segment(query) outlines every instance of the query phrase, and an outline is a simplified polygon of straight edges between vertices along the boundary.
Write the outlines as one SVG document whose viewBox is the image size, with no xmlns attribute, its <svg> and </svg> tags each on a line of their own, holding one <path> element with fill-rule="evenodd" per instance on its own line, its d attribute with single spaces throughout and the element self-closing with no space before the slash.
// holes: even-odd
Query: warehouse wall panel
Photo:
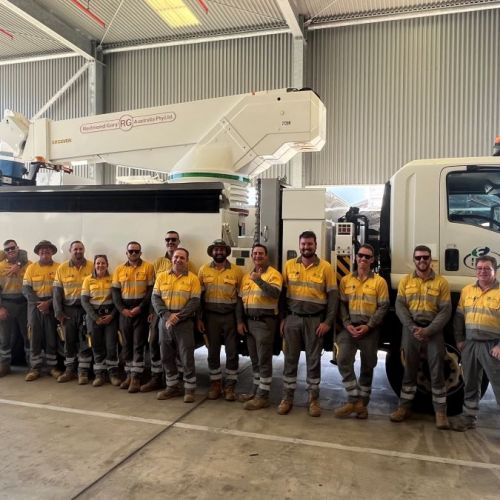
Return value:
<svg viewBox="0 0 500 500">
<path fill-rule="evenodd" d="M 3 116 L 3 109 L 9 109 L 19 112 L 31 119 L 43 106 L 84 64 L 84 59 L 77 57 L 70 58 L 40 61 L 36 62 L 0 66 L 0 110 Z M 42 117 L 60 120 L 89 115 L 88 80 L 87 70 L 80 77 L 47 111 Z"/>
<path fill-rule="evenodd" d="M 319 93 L 328 109 L 328 133 L 326 146 L 320 154 L 306 155 L 304 177 L 306 185 L 383 183 L 399 168 L 412 159 L 437 157 L 490 155 L 495 136 L 500 132 L 500 10 L 478 12 L 389 22 L 313 31 L 309 33 L 307 78 L 309 85 Z"/>
</svg>

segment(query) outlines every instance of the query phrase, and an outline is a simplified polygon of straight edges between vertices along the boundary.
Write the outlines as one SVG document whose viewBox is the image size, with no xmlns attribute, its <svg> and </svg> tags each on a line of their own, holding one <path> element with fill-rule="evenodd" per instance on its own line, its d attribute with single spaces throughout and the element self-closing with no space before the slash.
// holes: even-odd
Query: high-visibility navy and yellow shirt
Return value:
<svg viewBox="0 0 500 500">
<path fill-rule="evenodd" d="M 112 288 L 112 277 L 109 273 L 108 275 L 101 277 L 91 275 L 86 277 L 82 285 L 81 295 L 89 298 L 89 303 L 95 308 L 102 306 L 113 305 L 111 290 Z"/>
<path fill-rule="evenodd" d="M 383 319 L 389 308 L 389 296 L 387 283 L 383 278 L 371 271 L 365 280 L 361 280 L 357 272 L 353 272 L 343 277 L 340 283 L 340 297 L 341 305 L 340 312 L 342 322 L 345 328 L 350 324 L 364 324 L 371 328 L 376 328 L 382 323 Z"/>
<path fill-rule="evenodd" d="M 54 310 L 56 316 L 62 314 L 63 304 L 67 306 L 73 306 L 82 304 L 80 299 L 82 286 L 84 279 L 92 273 L 93 269 L 93 263 L 87 259 L 83 261 L 82 266 L 77 267 L 71 259 L 62 263 L 57 270 L 53 284 Z"/>
<path fill-rule="evenodd" d="M 120 312 L 125 308 L 132 306 L 130 305 L 139 306 L 144 311 L 149 307 L 151 291 L 154 283 L 154 269 L 152 264 L 140 259 L 137 265 L 133 266 L 128 262 L 118 266 L 113 273 L 112 284 L 112 289 L 113 301 Z"/>
<path fill-rule="evenodd" d="M 47 300 L 52 299 L 53 285 L 54 280 L 59 263 L 54 261 L 50 264 L 46 265 L 42 265 L 38 262 L 33 263 L 28 266 L 24 275 L 23 282 L 23 293 L 29 302 L 35 302 L 39 300 Z"/>
<path fill-rule="evenodd" d="M 24 299 L 22 292 L 23 282 L 23 278 L 27 268 L 31 264 L 30 260 L 19 268 L 16 264 L 9 263 L 6 259 L 0 262 L 0 305 L 2 300 L 2 299 L 13 300 L 19 300 Z M 14 264 L 17 268 L 16 272 L 9 276 L 8 274 Z"/>
<path fill-rule="evenodd" d="M 403 278 L 399 284 L 396 302 L 396 313 L 403 325 L 410 329 L 418 325 L 426 325 L 427 330 L 432 334 L 442 330 L 451 316 L 452 311 L 450 290 L 447 280 L 431 271 L 429 277 L 425 279 L 420 278 L 415 271 Z"/>
<path fill-rule="evenodd" d="M 204 310 L 222 313 L 228 313 L 235 310 L 238 296 L 238 292 L 243 275 L 242 269 L 226 260 L 222 269 L 217 269 L 213 261 L 209 264 L 203 265 L 198 272 L 198 277 L 202 288 L 203 308 Z"/>
<path fill-rule="evenodd" d="M 95 312 L 101 307 L 109 307 L 113 306 L 112 293 L 112 276 L 109 274 L 101 277 L 90 275 L 85 278 L 82 285 L 81 296 L 82 304 L 84 307 L 86 312 L 95 320 L 100 316 Z M 87 302 L 91 306 L 90 308 L 86 306 Z"/>
<path fill-rule="evenodd" d="M 162 317 L 166 314 L 174 312 L 179 314 L 180 318 L 184 319 L 194 314 L 198 308 L 201 294 L 201 286 L 198 277 L 193 273 L 188 271 L 177 276 L 173 270 L 161 272 L 157 277 L 154 286 L 152 296 L 152 303 L 157 315 Z"/>
<path fill-rule="evenodd" d="M 324 312 L 325 316 L 324 322 L 332 326 L 337 304 L 338 295 L 335 276 L 331 264 L 324 260 L 316 257 L 311 265 L 306 267 L 303 263 L 301 256 L 300 258 L 288 260 L 285 265 L 284 274 L 284 284 L 286 287 L 287 305 L 289 310 L 298 314 L 318 314 Z"/>
<path fill-rule="evenodd" d="M 462 290 L 454 321 L 455 337 L 457 342 L 465 340 L 495 341 L 500 342 L 500 287 L 499 283 L 496 279 L 493 286 L 484 292 L 477 283 L 468 285 Z"/>
<path fill-rule="evenodd" d="M 258 279 L 254 280 L 250 278 L 250 273 L 245 274 L 242 279 L 239 294 L 243 308 L 247 315 L 256 317 L 278 315 L 278 308 L 279 298 L 283 283 L 282 275 L 277 270 L 270 266 L 268 266 Z M 237 320 L 240 321 L 240 316 Z"/>
</svg>

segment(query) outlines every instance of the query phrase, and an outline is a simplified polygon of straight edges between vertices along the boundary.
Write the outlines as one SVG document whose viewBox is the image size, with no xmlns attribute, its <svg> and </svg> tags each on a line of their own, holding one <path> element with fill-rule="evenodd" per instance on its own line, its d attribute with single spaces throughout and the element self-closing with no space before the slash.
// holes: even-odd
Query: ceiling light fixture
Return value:
<svg viewBox="0 0 500 500">
<path fill-rule="evenodd" d="M 70 0 L 74 5 L 84 13 L 98 24 L 103 28 L 105 28 L 105 23 L 102 19 L 92 12 L 89 8 L 84 6 L 79 0 Z"/>
<path fill-rule="evenodd" d="M 208 7 L 205 2 L 204 0 L 197 0 L 202 9 L 204 10 L 207 15 L 208 13 Z"/>
<path fill-rule="evenodd" d="M 12 39 L 14 39 L 14 35 L 6 30 L 1 28 L 0 27 L 0 32 L 7 36 L 8 37 Z"/>
<path fill-rule="evenodd" d="M 145 0 L 158 16 L 171 27 L 175 28 L 198 25 L 199 21 L 196 16 L 183 0 Z"/>
</svg>

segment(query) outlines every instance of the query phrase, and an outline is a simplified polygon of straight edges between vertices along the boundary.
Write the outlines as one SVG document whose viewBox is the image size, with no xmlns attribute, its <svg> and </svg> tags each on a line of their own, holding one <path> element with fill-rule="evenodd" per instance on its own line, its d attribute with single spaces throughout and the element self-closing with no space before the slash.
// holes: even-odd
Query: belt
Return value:
<svg viewBox="0 0 500 500">
<path fill-rule="evenodd" d="M 320 316 L 324 313 L 322 312 L 308 314 L 298 313 L 291 311 L 291 315 L 301 317 L 307 317 L 305 318 L 316 317 Z"/>
<path fill-rule="evenodd" d="M 432 323 L 429 321 L 414 321 L 415 324 L 419 327 L 425 328 L 426 327 L 430 325 Z"/>
<path fill-rule="evenodd" d="M 112 307 L 111 305 L 109 306 L 101 306 L 96 310 L 97 314 L 101 315 L 102 316 L 111 314 L 114 310 L 115 309 L 113 305 Z"/>
<path fill-rule="evenodd" d="M 248 319 L 253 320 L 251 321 L 263 322 L 267 319 L 275 318 L 278 316 L 274 315 L 264 315 L 260 316 L 247 316 Z"/>
<path fill-rule="evenodd" d="M 351 323 L 351 325 L 355 327 L 361 326 L 365 326 L 368 324 L 366 323 L 356 322 L 358 323 Z"/>
<path fill-rule="evenodd" d="M 234 314 L 235 310 L 228 311 L 226 312 L 216 311 L 205 309 L 205 313 L 221 315 L 225 315 Z"/>
</svg>

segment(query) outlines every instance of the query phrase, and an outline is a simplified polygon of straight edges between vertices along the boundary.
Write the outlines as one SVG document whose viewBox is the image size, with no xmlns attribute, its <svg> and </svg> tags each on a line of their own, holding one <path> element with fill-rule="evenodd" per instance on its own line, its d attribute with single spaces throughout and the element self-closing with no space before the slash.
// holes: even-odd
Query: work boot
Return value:
<svg viewBox="0 0 500 500">
<path fill-rule="evenodd" d="M 174 386 L 169 386 L 164 390 L 158 392 L 157 395 L 157 399 L 160 400 L 166 400 L 174 397 L 178 397 L 182 395 L 183 393 L 180 388 L 178 384 Z"/>
<path fill-rule="evenodd" d="M 161 376 L 160 374 L 154 374 L 151 378 L 147 383 L 140 386 L 140 392 L 152 392 L 150 391 L 161 389 L 162 385 Z"/>
<path fill-rule="evenodd" d="M 321 415 L 321 410 L 319 400 L 317 396 L 310 395 L 309 398 L 309 406 L 308 411 L 310 416 L 313 417 L 320 417 Z"/>
<path fill-rule="evenodd" d="M 67 370 L 56 378 L 58 383 L 63 383 L 71 381 L 76 379 L 77 377 L 76 373 L 71 370 Z"/>
<path fill-rule="evenodd" d="M 226 401 L 230 401 L 232 402 L 236 400 L 235 386 L 233 385 L 229 385 L 224 388 L 224 398 Z"/>
<path fill-rule="evenodd" d="M 356 413 L 356 418 L 361 419 L 366 419 L 368 418 L 368 414 L 367 405 L 366 406 L 360 398 L 354 405 L 354 410 Z"/>
<path fill-rule="evenodd" d="M 78 385 L 87 385 L 89 382 L 88 373 L 86 372 L 82 372 L 78 374 Z"/>
<path fill-rule="evenodd" d="M 104 374 L 96 374 L 96 376 L 92 384 L 94 388 L 95 387 L 100 387 L 104 385 L 105 383 L 105 379 L 103 375 Z"/>
<path fill-rule="evenodd" d="M 252 399 L 256 396 L 257 389 L 257 385 L 254 385 L 251 392 L 247 393 L 240 393 L 237 398 L 239 402 L 243 402 L 244 403 L 251 400 Z"/>
<path fill-rule="evenodd" d="M 3 377 L 10 373 L 10 365 L 7 363 L 0 363 L 0 377 Z"/>
<path fill-rule="evenodd" d="M 121 378 L 116 374 L 111 374 L 110 377 L 110 381 L 112 386 L 120 386 L 122 382 Z"/>
<path fill-rule="evenodd" d="M 283 399 L 280 403 L 278 407 L 277 412 L 279 415 L 286 415 L 292 410 L 293 406 L 293 401 L 287 399 Z"/>
<path fill-rule="evenodd" d="M 255 396 L 255 397 L 245 402 L 244 406 L 242 407 L 246 410 L 257 410 L 269 407 L 270 405 L 269 400 L 270 399 L 257 396 Z"/>
<path fill-rule="evenodd" d="M 212 380 L 210 384 L 210 387 L 208 392 L 208 396 L 207 396 L 209 400 L 214 400 L 219 399 L 219 398 L 222 394 L 222 387 L 221 380 Z"/>
<path fill-rule="evenodd" d="M 122 389 L 126 390 L 129 388 L 131 381 L 131 377 L 129 373 L 127 373 L 126 378 L 120 385 L 120 389 Z"/>
<path fill-rule="evenodd" d="M 137 375 L 132 375 L 132 376 L 128 389 L 128 393 L 136 393 L 140 391 L 141 384 L 140 381 L 140 377 Z"/>
<path fill-rule="evenodd" d="M 40 376 L 41 375 L 39 370 L 37 369 L 30 369 L 26 376 L 25 377 L 25 381 L 29 382 L 38 379 Z"/>
<path fill-rule="evenodd" d="M 49 370 L 50 377 L 51 376 L 57 380 L 62 374 L 64 372 L 62 372 L 57 368 L 54 367 Z"/>
<path fill-rule="evenodd" d="M 184 403 L 191 403 L 195 402 L 195 390 L 193 389 L 187 389 L 185 390 L 184 399 Z"/>
<path fill-rule="evenodd" d="M 399 406 L 390 416 L 390 420 L 397 423 L 402 422 L 411 416 L 411 411 L 409 407 L 403 406 Z"/>
<path fill-rule="evenodd" d="M 355 412 L 355 404 L 356 403 L 348 402 L 334 410 L 334 413 L 335 417 L 340 418 L 344 418 L 350 415 Z"/>
<path fill-rule="evenodd" d="M 461 415 L 450 422 L 450 428 L 455 431 L 460 432 L 464 432 L 470 429 L 476 429 L 476 419 L 473 417 Z"/>
<path fill-rule="evenodd" d="M 450 424 L 447 417 L 446 410 L 437 410 L 435 414 L 436 427 L 439 429 L 443 430 L 450 429 Z"/>
</svg>

